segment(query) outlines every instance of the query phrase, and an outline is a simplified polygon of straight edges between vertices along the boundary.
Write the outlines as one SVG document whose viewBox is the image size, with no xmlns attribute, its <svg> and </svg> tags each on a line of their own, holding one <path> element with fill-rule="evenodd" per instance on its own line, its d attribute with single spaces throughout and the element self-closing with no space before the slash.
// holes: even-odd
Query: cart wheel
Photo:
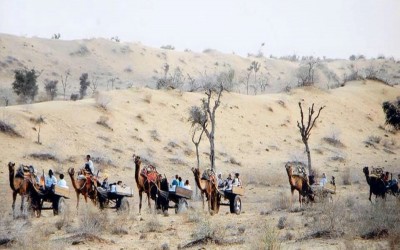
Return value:
<svg viewBox="0 0 400 250">
<path fill-rule="evenodd" d="M 230 212 L 232 213 L 236 213 L 238 216 L 241 212 L 241 201 L 240 196 L 236 195 L 235 194 L 234 198 L 230 199 Z"/>
<path fill-rule="evenodd" d="M 123 214 L 129 214 L 130 208 L 128 199 L 125 197 L 123 197 L 120 202 L 120 206 L 117 209 L 117 213 L 122 215 Z"/>
<path fill-rule="evenodd" d="M 188 203 L 186 199 L 184 198 L 180 198 L 178 201 L 178 202 L 175 207 L 175 212 L 176 214 L 181 213 L 187 211 L 188 207 Z"/>
<path fill-rule="evenodd" d="M 67 205 L 64 197 L 60 197 L 58 201 L 58 205 L 57 210 L 58 215 L 64 215 L 66 213 L 67 209 Z"/>
</svg>

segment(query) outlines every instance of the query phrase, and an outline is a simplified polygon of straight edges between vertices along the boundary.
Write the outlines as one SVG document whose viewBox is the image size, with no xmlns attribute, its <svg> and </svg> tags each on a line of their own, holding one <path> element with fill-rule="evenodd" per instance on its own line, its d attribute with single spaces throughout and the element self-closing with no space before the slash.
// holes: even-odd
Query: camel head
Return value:
<svg viewBox="0 0 400 250">
<path fill-rule="evenodd" d="M 200 176 L 200 170 L 197 168 L 192 167 L 192 169 L 191 169 L 195 176 Z"/>
<path fill-rule="evenodd" d="M 8 163 L 9 171 L 14 171 L 15 169 L 15 163 L 11 162 Z"/>
<path fill-rule="evenodd" d="M 141 164 L 141 160 L 140 156 L 136 156 L 134 153 L 133 158 L 134 158 L 134 162 L 136 165 L 140 165 Z"/>
<path fill-rule="evenodd" d="M 288 163 L 285 165 L 285 168 L 289 176 L 291 176 L 293 171 L 292 168 L 292 164 Z"/>
<path fill-rule="evenodd" d="M 75 173 L 74 168 L 70 168 L 69 167 L 68 172 L 70 176 L 74 176 Z"/>
<path fill-rule="evenodd" d="M 367 166 L 363 168 L 364 175 L 365 174 L 368 178 L 369 174 L 369 170 Z"/>
</svg>

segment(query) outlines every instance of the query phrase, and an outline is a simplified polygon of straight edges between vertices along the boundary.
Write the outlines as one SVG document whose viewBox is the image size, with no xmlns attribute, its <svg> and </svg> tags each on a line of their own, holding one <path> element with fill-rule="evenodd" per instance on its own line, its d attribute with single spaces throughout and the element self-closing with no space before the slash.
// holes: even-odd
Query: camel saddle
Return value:
<svg viewBox="0 0 400 250">
<path fill-rule="evenodd" d="M 156 181 L 158 177 L 158 173 L 156 169 L 157 168 L 152 165 L 148 165 L 147 167 L 142 169 L 141 171 L 141 175 L 145 177 L 146 177 L 149 182 L 154 182 Z"/>
<path fill-rule="evenodd" d="M 16 175 L 17 177 L 24 178 L 32 178 L 30 177 L 34 175 L 34 170 L 33 166 L 29 166 L 21 165 L 18 169 Z"/>
<path fill-rule="evenodd" d="M 210 179 L 213 175 L 215 178 L 215 174 L 213 170 L 211 169 L 206 169 L 203 173 L 201 179 L 206 180 L 210 180 Z"/>
<path fill-rule="evenodd" d="M 376 167 L 378 168 L 372 167 L 371 174 L 370 172 L 370 177 L 381 178 L 382 174 L 384 174 L 384 168 L 382 167 Z"/>
</svg>

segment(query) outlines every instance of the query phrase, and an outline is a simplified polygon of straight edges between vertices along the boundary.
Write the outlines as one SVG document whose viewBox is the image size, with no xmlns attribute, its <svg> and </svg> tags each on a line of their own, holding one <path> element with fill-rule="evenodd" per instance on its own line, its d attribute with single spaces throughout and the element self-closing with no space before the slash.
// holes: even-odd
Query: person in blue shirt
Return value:
<svg viewBox="0 0 400 250">
<path fill-rule="evenodd" d="M 178 180 L 178 186 L 180 187 L 184 187 L 184 182 L 183 182 L 181 177 L 179 177 Z"/>
</svg>

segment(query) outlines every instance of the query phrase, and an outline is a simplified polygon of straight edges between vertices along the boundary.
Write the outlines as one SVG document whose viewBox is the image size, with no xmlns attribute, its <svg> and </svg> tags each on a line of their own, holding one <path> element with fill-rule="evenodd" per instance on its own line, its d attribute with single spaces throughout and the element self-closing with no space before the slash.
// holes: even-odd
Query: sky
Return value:
<svg viewBox="0 0 400 250">
<path fill-rule="evenodd" d="M 241 0 L 140 0 L 0 0 L 0 33 L 14 34 L 19 36 L 51 38 L 54 33 L 61 33 L 61 39 L 70 40 L 102 37 L 109 39 L 117 35 L 122 42 L 140 42 L 145 45 L 153 47 L 172 45 L 178 50 L 188 49 L 198 52 L 208 49 L 214 49 L 226 53 L 234 53 L 245 56 L 249 53 L 257 54 L 260 49 L 267 56 L 271 55 L 279 56 L 296 54 L 303 55 L 326 56 L 330 58 L 347 58 L 353 54 L 362 54 L 368 57 L 375 57 L 381 54 L 400 58 L 400 0 Z"/>
</svg>

